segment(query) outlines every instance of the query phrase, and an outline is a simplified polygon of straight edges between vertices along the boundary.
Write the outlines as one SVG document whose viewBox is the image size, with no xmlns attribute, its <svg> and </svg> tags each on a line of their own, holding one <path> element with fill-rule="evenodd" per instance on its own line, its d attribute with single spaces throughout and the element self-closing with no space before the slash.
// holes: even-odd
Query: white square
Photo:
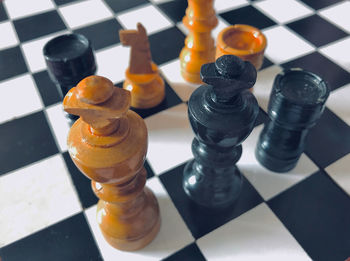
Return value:
<svg viewBox="0 0 350 261">
<path fill-rule="evenodd" d="M 0 83 L 0 89 L 4 98 L 2 100 L 0 103 L 0 123 L 10 120 L 16 117 L 20 117 L 34 112 L 42 109 L 43 106 L 39 95 L 32 78 L 27 74 L 21 76 L 4 81 Z"/>
<path fill-rule="evenodd" d="M 274 65 L 267 68 L 258 72 L 257 77 L 256 83 L 253 88 L 253 93 L 256 98 L 258 101 L 260 107 L 266 112 L 267 112 L 268 104 L 270 97 L 270 95 L 275 77 L 282 71 L 282 67 Z"/>
<path fill-rule="evenodd" d="M 46 43 L 53 38 L 59 35 L 61 35 L 69 32 L 66 31 L 62 31 L 55 33 L 45 37 L 27 42 L 22 45 L 23 51 L 30 70 L 33 73 L 46 69 L 46 65 L 45 60 L 43 54 L 43 48 Z"/>
<path fill-rule="evenodd" d="M 336 24 L 336 25 L 350 33 L 350 21 L 349 17 L 350 9 L 350 2 L 348 1 L 343 1 L 345 2 L 340 2 L 340 3 L 326 8 L 319 12 L 319 14 L 323 17 L 327 19 L 331 22 Z"/>
<path fill-rule="evenodd" d="M 257 160 L 255 156 L 255 150 L 263 125 L 256 127 L 247 139 L 243 143 L 243 152 L 241 157 L 237 164 L 240 170 L 249 181 L 264 199 L 268 200 L 296 184 L 317 171 L 319 170 L 316 165 L 303 153 L 300 158 L 295 168 L 285 173 L 277 173 L 269 170 L 262 166 Z"/>
<path fill-rule="evenodd" d="M 15 0 L 8 0 L 3 2 L 8 12 L 9 16 L 11 19 L 15 19 L 26 16 L 33 15 L 52 9 L 54 9 L 54 6 L 51 0 L 35 0 L 31 1 Z"/>
<path fill-rule="evenodd" d="M 6 245 L 75 214 L 82 210 L 75 190 L 61 155 L 56 155 L 0 177 L 0 190 L 5 197 L 0 197 L 0 229 L 1 233 L 0 242 L 0 247 Z"/>
<path fill-rule="evenodd" d="M 194 240 L 192 236 L 171 200 L 169 196 L 156 176 L 155 177 L 147 181 L 147 185 L 154 193 L 157 198 L 160 207 L 161 225 L 160 231 L 154 240 L 144 248 L 140 250 L 132 252 L 126 252 L 120 251 L 110 246 L 105 240 L 96 221 L 96 205 L 90 208 L 85 212 L 91 229 L 99 247 L 101 253 L 105 261 L 126 260 L 130 261 L 159 260 L 166 257 L 193 242 Z"/>
<path fill-rule="evenodd" d="M 96 52 L 97 75 L 103 76 L 109 79 L 115 83 L 122 81 L 125 77 L 125 72 L 129 64 L 129 59 L 130 47 L 124 47 L 120 44 L 117 45 L 106 49 L 104 49 Z"/>
<path fill-rule="evenodd" d="M 265 54 L 269 59 L 275 63 L 283 63 L 301 56 L 311 52 L 314 50 L 314 47 L 289 30 L 282 26 L 276 26 L 271 28 L 264 30 L 263 31 L 267 39 L 267 46 Z"/>
<path fill-rule="evenodd" d="M 350 126 L 350 108 L 349 104 L 350 90 L 350 84 L 332 91 L 326 103 L 327 108 L 328 108 L 332 111 L 340 118 Z"/>
<path fill-rule="evenodd" d="M 147 126 L 149 139 L 149 146 L 147 156 L 149 162 L 156 174 L 159 174 L 180 164 L 188 160 L 193 157 L 191 151 L 191 145 L 194 135 L 191 129 L 188 117 L 186 104 L 181 104 L 149 117 L 145 120 Z"/>
<path fill-rule="evenodd" d="M 194 90 L 200 85 L 198 84 L 191 84 L 184 80 L 181 74 L 180 67 L 180 63 L 179 58 L 161 66 L 160 67 L 161 72 L 162 70 L 163 75 L 166 79 L 166 80 L 179 97 L 185 102 L 189 100 L 189 98 Z"/>
<path fill-rule="evenodd" d="M 4 23 L 0 23 L 0 30 L 1 34 L 0 43 L 0 49 L 6 48 L 17 45 L 18 43 L 17 37 L 12 25 L 10 22 L 2 22 Z"/>
<path fill-rule="evenodd" d="M 113 14 L 101 0 L 89 0 L 87 1 L 82 1 L 61 7 L 59 9 L 66 22 L 68 23 L 69 27 L 74 28 L 94 23 L 108 18 L 113 17 Z"/>
<path fill-rule="evenodd" d="M 168 18 L 152 5 L 146 5 L 140 8 L 134 9 L 132 11 L 128 11 L 124 13 L 117 16 L 117 18 L 125 28 L 130 29 L 135 29 L 138 22 L 142 23 L 146 30 L 148 35 L 167 28 L 172 26 L 172 24 Z"/>
<path fill-rule="evenodd" d="M 325 170 L 334 181 L 350 196 L 350 154 L 348 154 L 342 158 L 338 160 L 334 163 L 328 166 Z"/>
<path fill-rule="evenodd" d="M 217 13 L 221 13 L 227 11 L 237 8 L 247 5 L 248 5 L 248 1 L 246 0 L 237 0 L 233 1 L 223 0 L 215 0 L 214 3 L 214 7 Z"/>
<path fill-rule="evenodd" d="M 268 15 L 273 19 L 281 23 L 285 23 L 313 14 L 312 9 L 294 0 L 282 0 L 284 1 L 276 0 L 265 0 L 258 2 L 254 5 L 264 13 Z"/>
<path fill-rule="evenodd" d="M 61 102 L 57 104 L 49 107 L 46 110 L 48 118 L 50 124 L 61 152 L 67 151 L 67 139 L 70 128 L 67 118 L 65 118 L 63 107 Z"/>
<path fill-rule="evenodd" d="M 229 222 L 198 240 L 197 244 L 207 260 L 215 261 L 222 260 L 228 260 L 251 261 L 261 260 L 276 261 L 274 260 L 294 261 L 311 260 L 306 253 L 281 222 L 268 207 L 264 202 L 258 206 Z"/>
<path fill-rule="evenodd" d="M 350 72 L 350 54 L 349 50 L 350 46 L 350 37 L 346 38 L 338 41 L 320 49 L 319 51 L 323 54 L 328 57 L 336 63 L 343 67 L 346 70 Z"/>
</svg>

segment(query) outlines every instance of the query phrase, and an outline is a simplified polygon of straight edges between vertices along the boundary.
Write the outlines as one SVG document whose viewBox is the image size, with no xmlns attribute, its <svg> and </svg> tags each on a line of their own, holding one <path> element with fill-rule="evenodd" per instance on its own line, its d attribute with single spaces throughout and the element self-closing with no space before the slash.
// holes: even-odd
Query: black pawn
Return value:
<svg viewBox="0 0 350 261">
<path fill-rule="evenodd" d="M 242 182 L 242 176 L 235 164 L 240 159 L 242 152 L 241 144 L 251 132 L 258 114 L 259 108 L 255 98 L 248 89 L 252 87 L 256 80 L 256 69 L 248 62 L 243 62 L 240 58 L 230 55 L 226 55 L 217 59 L 215 63 L 206 64 L 201 67 L 201 80 L 209 85 L 201 85 L 191 96 L 188 105 L 188 114 L 192 128 L 196 136 L 192 143 L 192 151 L 195 158 L 184 167 L 183 188 L 190 198 L 202 206 L 218 208 L 228 206 L 235 202 L 241 190 Z"/>
<path fill-rule="evenodd" d="M 95 74 L 96 70 L 96 65 L 94 56 L 90 41 L 82 35 L 78 34 L 66 34 L 54 38 L 45 44 L 43 49 L 43 53 L 47 66 L 49 75 L 51 79 L 55 84 L 59 90 L 62 99 L 64 98 L 68 91 L 83 79 L 88 76 Z M 70 124 L 74 123 L 78 116 L 65 113 Z"/>
<path fill-rule="evenodd" d="M 316 124 L 324 109 L 325 104 L 330 92 L 325 82 L 316 74 L 296 68 L 297 69 L 288 69 L 277 75 L 274 82 L 270 97 L 268 108 L 268 114 L 271 121 L 266 124 L 260 135 L 255 152 L 257 160 L 264 166 L 269 169 L 276 172 L 286 172 L 294 168 L 304 150 L 305 140 L 310 128 Z"/>
</svg>

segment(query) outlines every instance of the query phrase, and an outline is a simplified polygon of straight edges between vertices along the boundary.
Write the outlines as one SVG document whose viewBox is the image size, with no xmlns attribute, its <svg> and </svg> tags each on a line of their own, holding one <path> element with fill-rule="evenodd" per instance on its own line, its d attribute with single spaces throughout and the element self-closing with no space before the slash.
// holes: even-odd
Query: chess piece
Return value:
<svg viewBox="0 0 350 261">
<path fill-rule="evenodd" d="M 186 81 L 193 83 L 201 83 L 200 74 L 200 69 L 203 64 L 210 63 L 215 61 L 215 45 L 214 40 L 211 35 L 211 31 L 216 27 L 218 23 L 213 6 L 213 0 L 188 0 L 188 7 L 186 10 L 186 15 L 183 19 L 183 23 L 189 30 L 189 34 L 185 40 L 185 45 L 180 54 L 181 74 Z"/>
<path fill-rule="evenodd" d="M 223 55 L 227 55 L 231 54 L 239 57 L 245 61 L 249 61 L 255 66 L 256 70 L 260 69 L 262 65 L 265 51 L 267 45 L 267 41 L 264 35 L 259 29 L 249 25 L 238 24 L 227 27 L 220 32 L 217 38 L 216 59 Z"/>
<path fill-rule="evenodd" d="M 298 161 L 304 149 L 305 143 L 305 139 L 310 128 L 316 124 L 324 109 L 325 104 L 330 92 L 326 83 L 316 74 L 298 68 L 296 69 L 287 69 L 276 76 L 270 96 L 268 108 L 268 114 L 271 121 L 266 124 L 260 136 L 256 149 L 256 158 L 262 165 L 271 170 L 277 172 L 286 172 L 294 168 Z"/>
<path fill-rule="evenodd" d="M 256 80 L 256 71 L 253 65 L 235 56 L 226 55 L 217 59 L 215 63 L 206 64 L 201 67 L 201 79 L 209 85 L 203 85 L 194 91 L 190 98 L 188 105 L 188 112 L 191 125 L 196 136 L 192 143 L 192 151 L 195 158 L 187 164 L 184 170 L 183 187 L 189 197 L 199 204 L 208 207 L 224 207 L 232 204 L 238 198 L 242 184 L 241 174 L 235 165 L 241 156 L 242 150 L 241 144 L 253 129 L 259 110 L 257 102 L 253 94 L 246 90 L 252 87 Z"/>
<path fill-rule="evenodd" d="M 160 77 L 157 66 L 151 60 L 151 56 L 149 43 L 147 34 L 145 29 L 140 22 L 137 25 L 137 30 L 120 30 L 119 33 L 121 42 L 123 46 L 131 46 L 130 57 L 130 64 L 126 71 L 126 78 L 123 85 L 123 88 L 131 92 L 131 106 L 135 108 L 144 109 L 155 107 L 163 101 L 165 97 L 165 88 L 163 79 Z"/>
<path fill-rule="evenodd" d="M 152 191 L 145 187 L 146 177 L 146 171 L 143 165 L 147 149 L 147 130 L 142 118 L 129 109 L 130 103 L 130 92 L 113 86 L 112 82 L 101 76 L 91 76 L 82 80 L 76 87 L 71 89 L 66 96 L 63 103 L 64 109 L 69 113 L 80 116 L 69 131 L 68 142 L 69 152 L 75 164 L 86 176 L 92 180 L 92 187 L 94 192 L 100 199 L 97 206 L 97 218 L 101 231 L 108 243 L 117 249 L 131 251 L 139 249 L 150 243 L 157 234 L 160 226 L 160 220 L 158 203 Z"/>
<path fill-rule="evenodd" d="M 52 39 L 46 43 L 43 49 L 43 53 L 50 77 L 57 87 L 62 98 L 66 95 L 69 90 L 85 77 L 95 74 L 96 70 L 96 65 L 94 56 L 90 41 L 82 35 L 78 34 L 65 34 Z M 66 114 L 66 115 L 71 125 L 78 117 L 70 114 Z"/>
</svg>

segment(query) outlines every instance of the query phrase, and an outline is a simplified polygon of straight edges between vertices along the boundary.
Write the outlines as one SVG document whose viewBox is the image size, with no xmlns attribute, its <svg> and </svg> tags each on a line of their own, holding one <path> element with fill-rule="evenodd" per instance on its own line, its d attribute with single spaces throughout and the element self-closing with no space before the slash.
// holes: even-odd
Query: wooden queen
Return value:
<svg viewBox="0 0 350 261">
<path fill-rule="evenodd" d="M 92 188 L 94 192 L 100 199 L 97 206 L 97 221 L 106 240 L 114 247 L 121 250 L 131 251 L 139 249 L 150 243 L 157 234 L 160 226 L 160 220 L 158 203 L 152 191 L 145 187 L 147 173 L 143 165 L 147 149 L 147 130 L 143 120 L 134 112 L 129 110 L 130 102 L 130 92 L 113 86 L 112 82 L 101 76 L 89 76 L 81 81 L 78 85 L 69 91 L 63 102 L 64 110 L 80 117 L 73 125 L 68 136 L 68 150 L 75 164 L 86 176 L 92 180 Z"/>
</svg>

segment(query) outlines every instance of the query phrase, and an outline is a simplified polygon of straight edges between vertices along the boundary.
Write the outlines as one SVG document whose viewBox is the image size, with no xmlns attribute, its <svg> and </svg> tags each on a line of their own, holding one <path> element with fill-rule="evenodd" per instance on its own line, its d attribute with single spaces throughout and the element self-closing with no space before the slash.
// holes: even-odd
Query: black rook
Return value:
<svg viewBox="0 0 350 261">
<path fill-rule="evenodd" d="M 63 98 L 71 88 L 76 86 L 81 80 L 88 76 L 95 74 L 96 70 L 96 65 L 94 56 L 90 41 L 82 35 L 78 34 L 66 34 L 54 38 L 45 44 L 43 49 L 43 53 L 51 80 L 53 81 L 58 88 L 63 100 Z M 74 115 L 66 114 L 71 121 L 75 121 L 78 117 Z"/>
<path fill-rule="evenodd" d="M 208 207 L 224 207 L 232 204 L 238 198 L 242 184 L 242 176 L 235 164 L 241 156 L 242 152 L 241 144 L 251 132 L 260 109 L 255 98 L 248 89 L 252 87 L 256 80 L 256 69 L 248 62 L 243 62 L 240 58 L 230 55 L 226 55 L 219 58 L 213 63 L 203 65 L 200 72 L 202 81 L 208 84 L 200 86 L 191 96 L 188 105 L 188 114 L 192 128 L 196 136 L 192 143 L 192 151 L 195 158 L 187 164 L 184 170 L 183 185 L 185 191 L 189 197 L 199 204 Z"/>
<path fill-rule="evenodd" d="M 268 114 L 271 121 L 265 125 L 258 141 L 255 154 L 257 159 L 262 165 L 271 170 L 277 172 L 285 172 L 294 168 L 300 157 L 304 149 L 305 143 L 305 139 L 310 128 L 315 125 L 324 110 L 324 106 L 330 92 L 325 82 L 316 74 L 299 69 L 288 69 L 276 76 L 270 97 L 268 108 Z"/>
</svg>

